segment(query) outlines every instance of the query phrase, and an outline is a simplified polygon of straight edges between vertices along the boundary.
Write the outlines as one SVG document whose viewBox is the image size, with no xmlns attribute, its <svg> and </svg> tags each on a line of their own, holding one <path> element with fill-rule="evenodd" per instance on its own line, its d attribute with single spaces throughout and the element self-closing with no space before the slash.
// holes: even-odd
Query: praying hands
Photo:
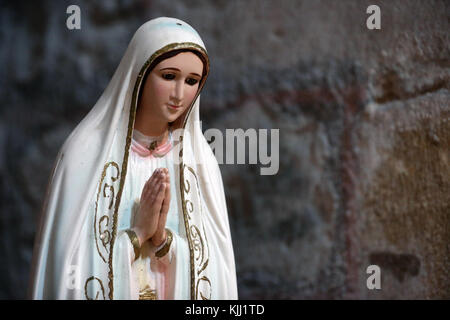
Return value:
<svg viewBox="0 0 450 320">
<path fill-rule="evenodd" d="M 135 224 L 133 229 L 137 236 L 141 246 L 146 241 L 150 239 L 155 247 L 159 246 L 165 241 L 167 236 L 165 228 L 170 201 L 170 180 L 169 173 L 167 168 L 158 168 L 153 172 L 152 176 L 148 179 L 143 188 L 140 200 L 140 205 L 135 220 Z"/>
</svg>

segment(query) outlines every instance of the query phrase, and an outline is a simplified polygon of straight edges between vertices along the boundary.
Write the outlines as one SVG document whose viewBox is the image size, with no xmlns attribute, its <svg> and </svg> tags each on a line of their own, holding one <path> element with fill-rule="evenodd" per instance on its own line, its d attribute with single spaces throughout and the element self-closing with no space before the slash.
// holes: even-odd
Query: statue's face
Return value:
<svg viewBox="0 0 450 320">
<path fill-rule="evenodd" d="M 155 119 L 163 121 L 167 123 L 175 121 L 191 104 L 198 90 L 203 68 L 203 63 L 199 57 L 191 52 L 182 52 L 174 56 L 164 60 L 155 66 L 148 76 L 143 88 L 140 104 L 140 108 L 143 108 L 145 112 L 150 112 Z"/>
</svg>

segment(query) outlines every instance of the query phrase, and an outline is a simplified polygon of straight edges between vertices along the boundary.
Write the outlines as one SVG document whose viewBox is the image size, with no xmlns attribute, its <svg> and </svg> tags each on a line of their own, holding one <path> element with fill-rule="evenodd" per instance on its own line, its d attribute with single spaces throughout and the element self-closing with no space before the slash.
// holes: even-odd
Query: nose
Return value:
<svg viewBox="0 0 450 320">
<path fill-rule="evenodd" d="M 182 102 L 184 94 L 184 82 L 182 81 L 175 81 L 175 84 L 172 93 L 171 98 L 173 101 L 175 103 L 179 105 Z"/>
</svg>

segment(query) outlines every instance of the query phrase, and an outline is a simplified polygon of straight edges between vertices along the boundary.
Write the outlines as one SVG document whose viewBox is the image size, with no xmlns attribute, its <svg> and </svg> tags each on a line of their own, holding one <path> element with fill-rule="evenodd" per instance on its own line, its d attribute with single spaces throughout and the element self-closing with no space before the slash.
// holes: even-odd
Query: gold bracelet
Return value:
<svg viewBox="0 0 450 320">
<path fill-rule="evenodd" d="M 137 238 L 136 232 L 130 229 L 127 229 L 126 232 L 128 235 L 130 239 L 134 249 L 135 256 L 135 260 L 137 260 L 140 255 L 140 250 L 141 250 L 138 237 Z"/>
<path fill-rule="evenodd" d="M 155 254 L 156 257 L 160 258 L 166 255 L 168 252 L 170 248 L 173 238 L 172 232 L 168 229 L 166 227 L 167 239 L 166 244 L 159 250 L 158 250 Z"/>
</svg>

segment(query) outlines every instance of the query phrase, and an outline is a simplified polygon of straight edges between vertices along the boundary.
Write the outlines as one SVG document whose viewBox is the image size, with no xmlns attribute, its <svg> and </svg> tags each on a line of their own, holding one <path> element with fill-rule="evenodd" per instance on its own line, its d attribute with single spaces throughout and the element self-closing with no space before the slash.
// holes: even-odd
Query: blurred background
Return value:
<svg viewBox="0 0 450 320">
<path fill-rule="evenodd" d="M 136 29 L 146 21 L 159 16 L 175 17 L 186 21 L 198 31 L 205 43 L 211 59 L 211 73 L 202 94 L 201 113 L 203 128 L 280 129 L 280 168 L 275 176 L 261 176 L 258 165 L 221 165 L 227 199 L 236 260 L 239 294 L 241 299 L 450 299 L 450 91 L 450 2 L 412 0 L 306 1 L 223 0 L 71 1 L 0 1 L 0 299 L 26 299 L 36 224 L 53 162 L 62 143 L 93 106 L 107 85 Z M 68 30 L 66 8 L 73 3 L 81 8 L 81 30 Z M 381 30 L 368 30 L 366 8 L 373 3 L 381 8 Z M 369 290 L 366 285 L 368 265 L 377 264 L 381 270 L 381 290 Z"/>
</svg>

